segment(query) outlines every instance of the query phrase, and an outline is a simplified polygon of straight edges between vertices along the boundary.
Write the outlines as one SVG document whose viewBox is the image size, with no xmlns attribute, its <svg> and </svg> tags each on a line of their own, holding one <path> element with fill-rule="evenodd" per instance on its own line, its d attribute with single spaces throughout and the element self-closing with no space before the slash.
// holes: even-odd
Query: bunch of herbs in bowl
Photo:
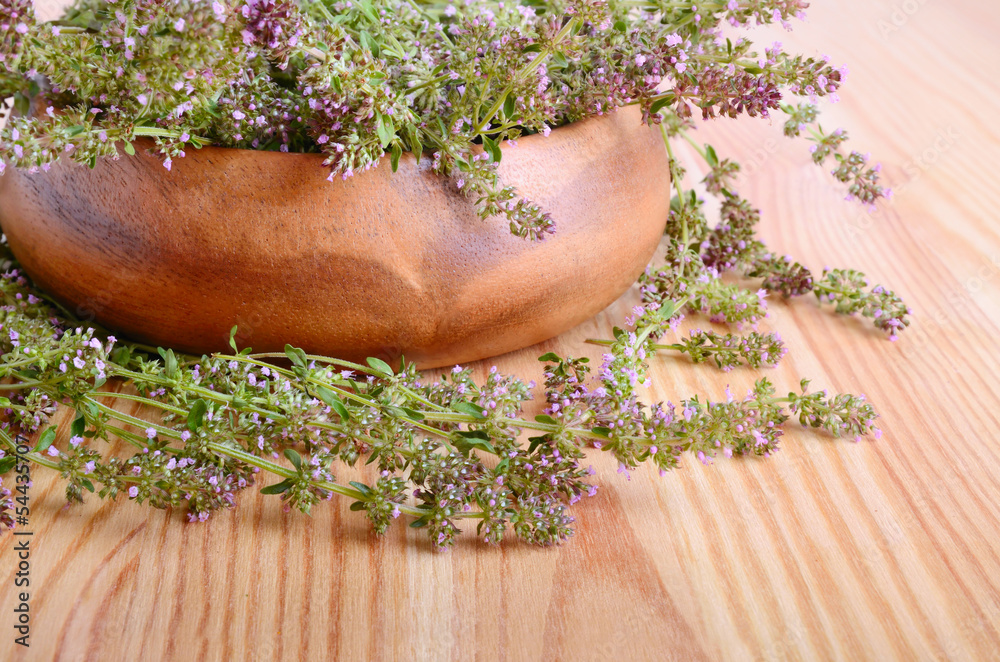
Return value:
<svg viewBox="0 0 1000 662">
<path fill-rule="evenodd" d="M 640 302 L 606 345 L 603 363 L 593 374 L 586 359 L 544 354 L 544 414 L 525 415 L 535 385 L 493 369 L 480 384 L 461 365 L 429 378 L 405 361 L 396 368 L 375 357 L 360 363 L 287 346 L 279 353 L 240 347 L 238 327 L 230 331 L 231 351 L 198 356 L 119 339 L 61 306 L 55 297 L 36 288 L 13 254 L 4 255 L 0 341 L 2 475 L 32 462 L 62 473 L 70 502 L 90 494 L 185 510 L 193 522 L 234 504 L 237 493 L 255 484 L 302 512 L 335 495 L 347 496 L 381 534 L 400 516 L 427 531 L 435 548 L 453 546 L 462 520 L 474 520 L 481 538 L 495 544 L 511 533 L 531 543 L 552 544 L 572 535 L 571 504 L 597 491 L 584 461 L 588 450 L 611 453 L 625 473 L 646 462 L 667 473 L 687 454 L 705 462 L 719 456 L 771 454 L 790 418 L 837 436 L 877 435 L 876 412 L 862 396 L 809 391 L 807 380 L 785 394 L 763 377 L 745 395 L 650 404 L 641 395 L 657 352 L 679 353 L 721 369 L 775 365 L 787 351 L 778 334 L 758 331 L 769 294 L 788 298 L 811 293 L 840 313 L 867 317 L 893 340 L 908 324 L 906 304 L 853 269 L 827 269 L 817 278 L 803 264 L 772 254 L 756 232 L 760 212 L 734 190 L 738 165 L 692 137 L 696 119 L 785 116 L 785 133 L 811 142 L 814 162 L 828 165 L 853 199 L 870 206 L 888 194 L 865 155 L 847 149 L 845 131 L 825 132 L 817 122 L 816 101 L 837 93 L 844 73 L 823 60 L 753 45 L 743 33 L 748 26 L 799 19 L 807 4 L 798 0 L 492 2 L 442 3 L 410 1 L 77 2 L 58 21 L 40 22 L 25 0 L 0 0 L 0 92 L 20 108 L 0 133 L 0 167 L 41 175 L 70 161 L 92 167 L 101 159 L 130 158 L 138 147 L 158 155 L 166 171 L 177 167 L 190 151 L 209 146 L 319 153 L 317 163 L 332 180 L 369 177 L 375 167 L 395 170 L 406 152 L 429 160 L 434 173 L 467 198 L 485 223 L 501 221 L 523 242 L 547 241 L 561 220 L 502 181 L 498 170 L 510 143 L 636 106 L 636 117 L 661 135 L 669 166 L 659 177 L 674 188 L 663 224 L 662 257 L 639 278 Z M 685 173 L 672 152 L 678 141 L 690 142 L 706 162 L 705 189 L 722 200 L 719 218 L 710 220 L 703 199 L 683 185 Z M 670 341 L 685 314 L 732 326 L 726 333 L 699 331 Z M 362 462 L 375 468 L 369 482 L 337 482 L 335 466 Z M 60 444 L 50 420 L 58 406 L 75 409 L 67 441 Z M 122 399 L 147 405 L 142 418 L 114 407 Z M 128 458 L 107 452 L 111 438 L 135 448 Z M 13 526 L 9 495 L 0 522 Z M 103 389 L 110 380 L 131 388 Z"/>
</svg>

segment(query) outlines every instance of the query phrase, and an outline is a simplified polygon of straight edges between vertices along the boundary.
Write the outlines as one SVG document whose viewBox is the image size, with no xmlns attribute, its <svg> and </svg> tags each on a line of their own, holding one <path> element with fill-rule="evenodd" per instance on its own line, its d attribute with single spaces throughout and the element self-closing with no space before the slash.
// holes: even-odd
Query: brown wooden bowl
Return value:
<svg viewBox="0 0 1000 662">
<path fill-rule="evenodd" d="M 632 108 L 559 128 L 548 137 L 528 136 L 504 151 L 500 171 L 503 180 L 552 213 L 557 225 L 556 234 L 538 243 L 515 238 L 502 219 L 479 220 L 472 204 L 447 180 L 430 172 L 429 160 L 404 154 L 394 174 L 387 163 L 346 181 L 327 182 L 321 156 L 207 147 L 175 160 L 169 173 L 158 158 L 140 151 L 134 156 L 100 161 L 94 169 L 61 162 L 46 173 L 28 174 L 10 169 L 0 179 L 0 222 L 13 252 L 36 284 L 78 314 L 138 341 L 199 354 L 228 349 L 230 328 L 239 325 L 238 342 L 257 351 L 280 351 L 287 342 L 310 352 L 352 359 L 376 356 L 388 360 L 402 355 L 428 368 L 497 355 L 548 339 L 593 316 L 620 296 L 644 270 L 662 234 L 669 207 L 668 160 L 659 134 L 641 123 L 638 109 Z"/>
</svg>

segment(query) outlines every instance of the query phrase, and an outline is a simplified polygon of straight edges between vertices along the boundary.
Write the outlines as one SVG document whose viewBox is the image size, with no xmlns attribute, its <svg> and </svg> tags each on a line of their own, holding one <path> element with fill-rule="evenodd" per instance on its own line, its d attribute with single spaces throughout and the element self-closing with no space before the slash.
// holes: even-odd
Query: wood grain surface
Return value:
<svg viewBox="0 0 1000 662">
<path fill-rule="evenodd" d="M 770 244 L 812 266 L 854 266 L 898 290 L 915 310 L 915 324 L 894 344 L 860 321 L 836 317 L 810 301 L 774 305 L 766 327 L 781 331 L 792 351 L 769 376 L 785 389 L 810 376 L 818 387 L 866 393 L 880 410 L 885 434 L 880 440 L 840 441 L 792 428 L 776 457 L 701 465 L 695 460 L 664 478 L 642 469 L 626 481 L 609 461 L 595 457 L 600 495 L 576 505 L 577 535 L 560 548 L 536 549 L 514 542 L 492 549 L 466 535 L 450 553 L 433 553 L 422 534 L 400 526 L 378 540 L 344 499 L 316 509 L 313 517 L 283 513 L 274 499 L 248 494 L 233 511 L 190 526 L 180 516 L 122 502 L 63 508 L 62 482 L 38 469 L 32 493 L 32 648 L 13 650 L 14 556 L 11 536 L 0 538 L 0 650 L 8 660 L 116 660 L 333 659 L 638 660 L 986 660 L 1000 657 L 1000 419 L 1000 223 L 1000 138 L 995 120 L 1000 109 L 1000 5 L 974 0 L 816 0 L 805 26 L 759 36 L 851 64 L 842 102 L 828 110 L 826 123 L 849 127 L 857 146 L 873 151 L 897 191 L 895 203 L 872 214 L 857 211 L 810 161 L 805 145 L 782 139 L 778 121 L 716 121 L 700 133 L 748 165 L 741 190 L 764 209 L 763 234 Z M 596 317 L 553 341 L 494 360 L 499 369 L 538 379 L 541 351 L 599 354 L 582 340 L 607 335 L 637 298 L 634 291 Z M 745 388 L 756 376 L 750 369 L 723 374 L 667 356 L 657 359 L 650 399 L 671 399 L 697 392 L 719 397 L 727 384 Z"/>
</svg>

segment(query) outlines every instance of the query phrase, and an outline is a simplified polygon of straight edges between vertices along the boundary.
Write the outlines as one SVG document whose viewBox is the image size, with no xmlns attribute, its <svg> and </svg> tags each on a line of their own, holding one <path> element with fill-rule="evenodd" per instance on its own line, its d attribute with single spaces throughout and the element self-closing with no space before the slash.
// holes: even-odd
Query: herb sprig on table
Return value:
<svg viewBox="0 0 1000 662">
<path fill-rule="evenodd" d="M 793 415 L 805 424 L 852 437 L 874 432 L 875 411 L 862 397 L 807 392 L 807 383 L 781 397 L 768 379 L 761 379 L 746 393 L 714 401 L 696 397 L 648 406 L 638 398 L 659 338 L 680 321 L 676 305 L 637 306 L 631 330 L 620 330 L 593 378 L 586 360 L 545 354 L 545 414 L 525 419 L 523 409 L 535 386 L 492 368 L 481 384 L 459 365 L 428 381 L 406 363 L 397 371 L 375 358 L 363 365 L 307 354 L 291 346 L 281 355 L 253 354 L 248 348 L 228 355 L 186 357 L 161 349 L 154 359 L 142 347 L 96 336 L 92 328 L 73 327 L 13 269 L 0 280 L 4 300 L 0 370 L 4 423 L 0 431 L 0 474 L 14 468 L 15 434 L 42 431 L 39 442 L 26 459 L 60 472 L 67 481 L 66 497 L 74 502 L 93 492 L 106 499 L 122 496 L 157 507 L 185 507 L 193 521 L 235 504 L 235 494 L 254 484 L 307 514 L 317 502 L 339 495 L 354 499 L 352 509 L 364 511 L 380 534 L 402 514 L 416 527 L 426 527 L 435 547 L 451 546 L 462 519 L 476 519 L 479 536 L 496 544 L 511 530 L 527 542 L 549 544 L 572 535 L 569 505 L 596 492 L 584 450 L 591 447 L 613 455 L 625 473 L 647 462 L 664 472 L 677 467 L 684 451 L 707 463 L 716 456 L 767 455 L 777 449 L 783 424 Z M 337 482 L 336 464 L 373 464 L 379 475 L 371 484 Z M 68 442 L 55 445 L 56 429 L 45 425 L 59 403 L 76 410 Z M 779 360 L 775 339 L 758 339 L 740 350 L 753 365 Z M 143 404 L 158 418 L 138 418 L 114 406 L 120 399 Z M 136 449 L 130 457 L 110 456 L 104 444 L 116 436 Z M 110 379 L 133 388 L 101 389 Z"/>
<path fill-rule="evenodd" d="M 848 197 L 870 206 L 888 194 L 865 154 L 845 149 L 846 131 L 825 131 L 817 122 L 816 101 L 836 95 L 846 70 L 775 47 L 755 49 L 742 30 L 755 24 L 788 23 L 808 6 L 799 0 L 597 0 L 478 2 L 275 0 L 215 1 L 81 0 L 58 21 L 41 22 L 26 0 L 0 0 L 0 97 L 11 97 L 18 112 L 0 132 L 0 166 L 37 172 L 65 159 L 88 165 L 151 145 L 168 170 L 188 151 L 205 145 L 322 153 L 330 178 L 355 176 L 381 163 L 394 170 L 405 151 L 426 159 L 474 202 L 486 223 L 502 217 L 515 235 L 537 240 L 558 229 L 546 212 L 502 182 L 497 169 L 505 151 L 523 137 L 638 103 L 646 122 L 658 126 L 670 157 L 672 197 L 661 260 L 639 279 L 642 301 L 613 339 L 595 340 L 609 349 L 592 375 L 587 360 L 545 354 L 545 414 L 531 418 L 523 412 L 534 385 L 494 370 L 479 384 L 461 366 L 430 379 L 404 363 L 397 371 L 375 358 L 362 366 L 289 348 L 278 356 L 233 346 L 232 354 L 195 357 L 117 340 L 64 312 L 33 287 L 11 257 L 5 259 L 0 312 L 0 475 L 15 469 L 15 435 L 39 434 L 40 442 L 26 458 L 63 474 L 71 502 L 90 494 L 186 509 L 194 521 L 233 504 L 236 492 L 255 484 L 301 511 L 337 494 L 351 498 L 380 532 L 402 515 L 443 548 L 452 544 L 461 519 L 476 519 L 481 537 L 495 543 L 510 531 L 532 543 L 555 543 L 572 533 L 568 506 L 596 490 L 585 462 L 585 448 L 613 454 L 624 474 L 648 462 L 667 472 L 688 452 L 705 463 L 719 456 L 773 453 L 788 419 L 850 437 L 876 432 L 874 409 L 861 397 L 807 391 L 807 381 L 783 396 L 763 377 L 746 393 L 647 405 L 638 394 L 656 352 L 676 352 L 726 370 L 745 364 L 754 369 L 777 363 L 787 350 L 779 335 L 757 330 L 771 293 L 787 298 L 810 293 L 842 314 L 862 314 L 893 339 L 907 326 L 909 310 L 898 296 L 850 269 L 827 269 L 817 278 L 803 264 L 772 253 L 757 234 L 760 213 L 734 187 L 740 165 L 693 138 L 699 118 L 785 115 L 784 134 L 809 140 L 814 163 L 828 167 Z M 673 152 L 682 141 L 692 146 L 705 162 L 704 190 L 720 199 L 720 217 L 712 219 Z M 671 338 L 684 312 L 736 327 L 725 333 L 701 330 Z M 75 409 L 69 442 L 58 444 L 49 420 L 59 405 Z M 378 470 L 370 483 L 338 482 L 337 465 L 365 463 Z M 0 494 L 0 526 L 11 526 L 15 494 Z M 136 449 L 132 456 L 112 456 L 103 443 L 117 437 Z M 137 418 L 114 406 L 121 399 L 144 404 L 149 417 Z"/>
</svg>

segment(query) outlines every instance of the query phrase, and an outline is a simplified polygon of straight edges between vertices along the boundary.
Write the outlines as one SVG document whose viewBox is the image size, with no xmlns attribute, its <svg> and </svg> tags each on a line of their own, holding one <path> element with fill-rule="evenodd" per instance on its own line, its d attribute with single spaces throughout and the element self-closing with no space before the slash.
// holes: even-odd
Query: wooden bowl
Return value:
<svg viewBox="0 0 1000 662">
<path fill-rule="evenodd" d="M 643 271 L 662 235 L 670 204 L 668 161 L 659 133 L 641 123 L 638 109 L 631 108 L 557 129 L 548 137 L 530 136 L 503 150 L 501 178 L 553 214 L 557 234 L 537 243 L 513 237 L 503 219 L 479 220 L 472 204 L 448 180 L 431 173 L 429 161 L 404 154 L 394 174 L 387 163 L 346 181 L 327 182 L 321 156 L 219 148 L 192 149 L 167 172 L 158 158 L 145 153 L 99 162 L 93 170 L 67 162 L 35 175 L 9 169 L 0 179 L 0 222 L 13 252 L 36 284 L 81 316 L 138 341 L 198 354 L 227 349 L 231 326 L 239 325 L 238 342 L 257 351 L 280 351 L 287 342 L 310 352 L 352 359 L 374 356 L 388 360 L 403 356 L 423 367 L 448 365 L 500 354 L 548 339 L 593 316 L 619 297 Z"/>
</svg>

